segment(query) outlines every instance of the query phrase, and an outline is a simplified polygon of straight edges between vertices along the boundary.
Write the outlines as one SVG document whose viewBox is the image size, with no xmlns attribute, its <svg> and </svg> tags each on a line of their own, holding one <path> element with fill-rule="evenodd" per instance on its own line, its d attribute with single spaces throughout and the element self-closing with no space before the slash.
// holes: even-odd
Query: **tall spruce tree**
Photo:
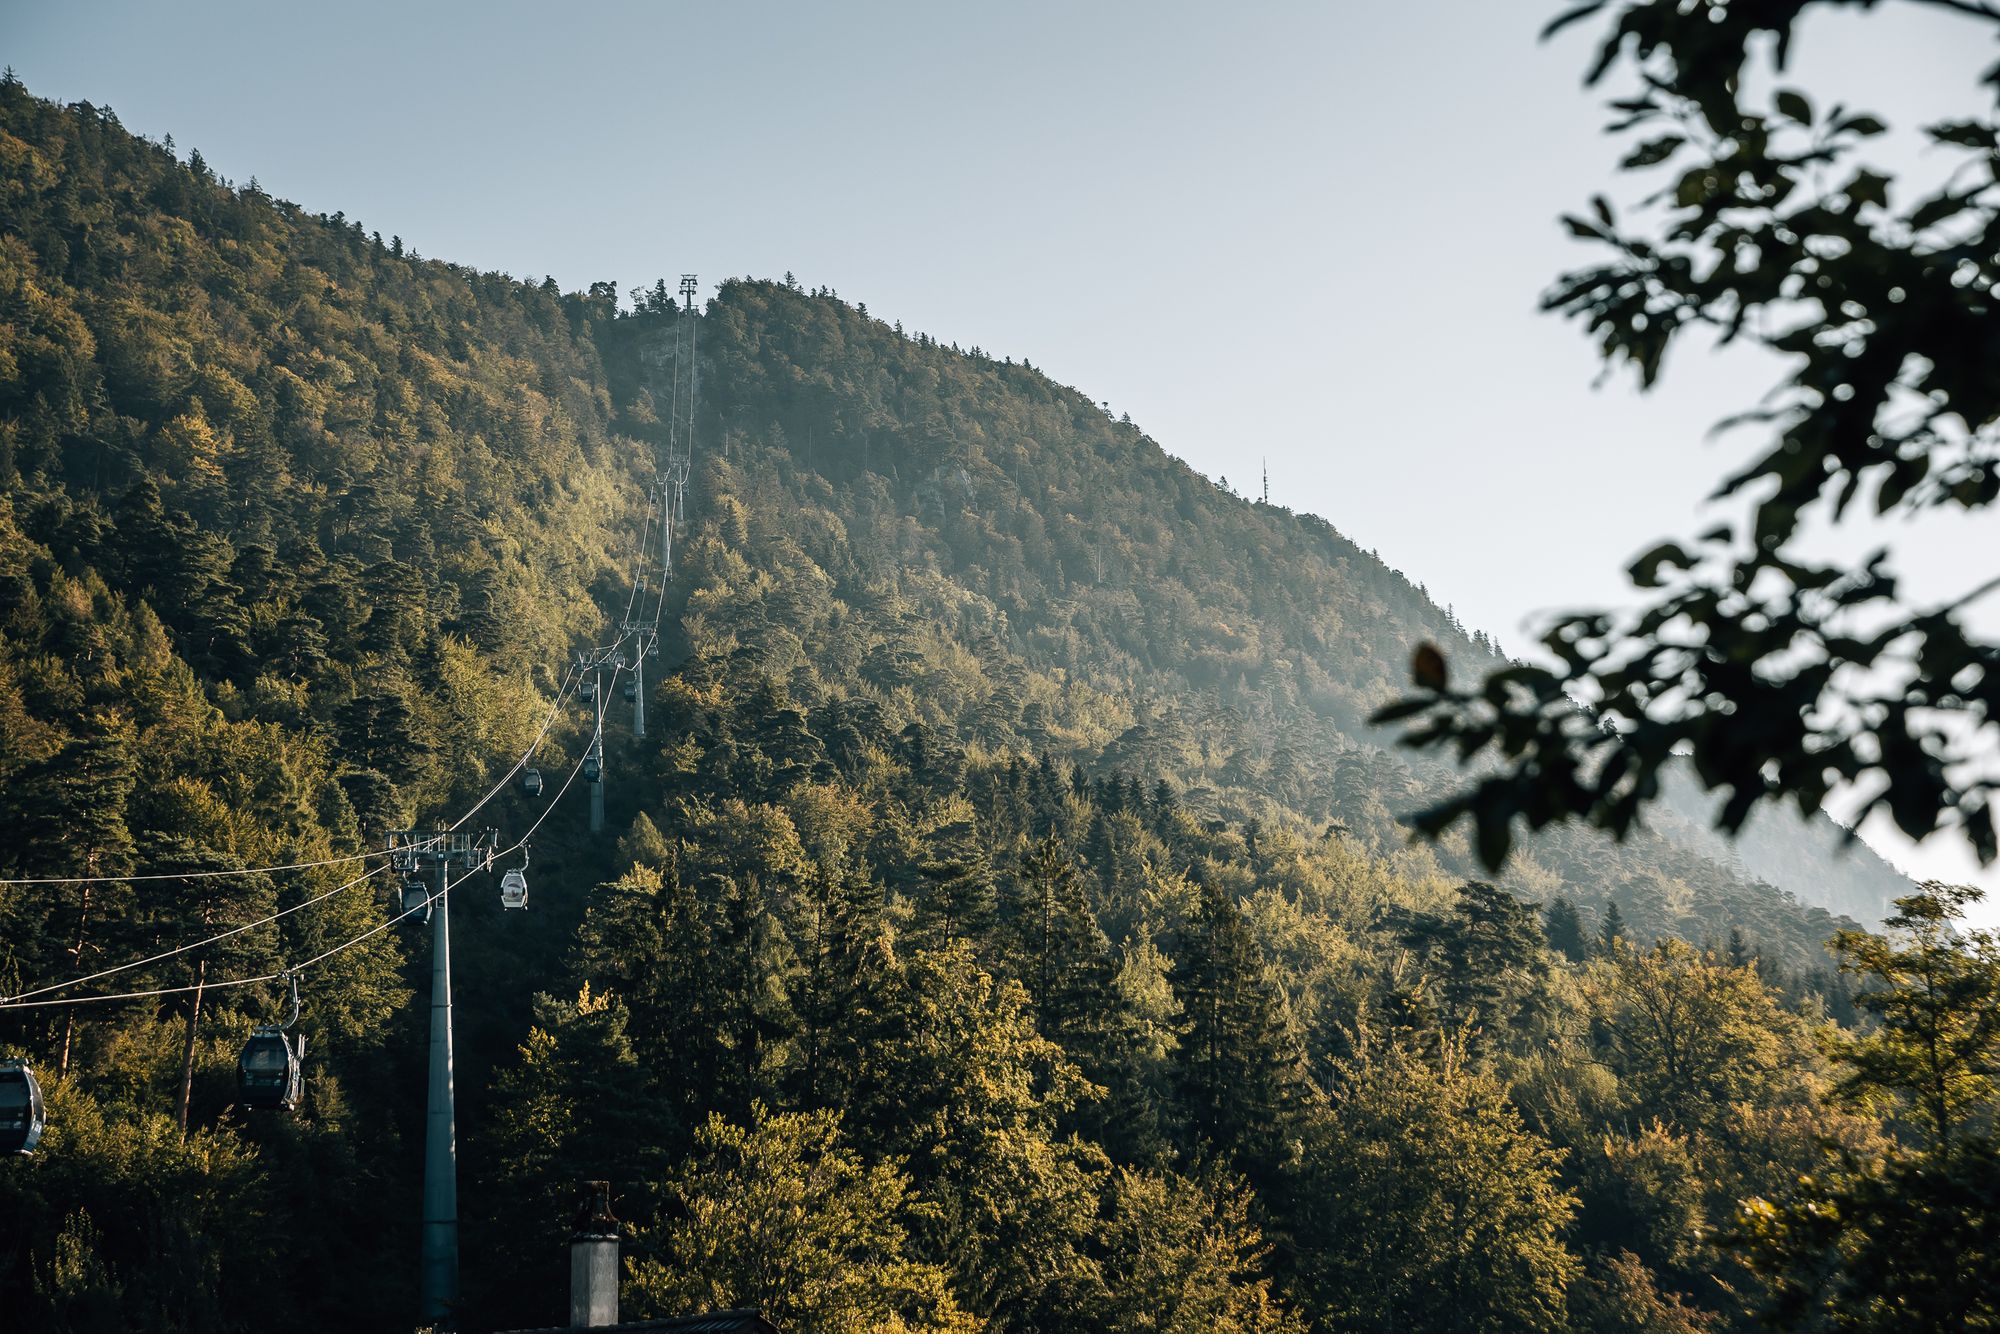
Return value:
<svg viewBox="0 0 2000 1334">
<path fill-rule="evenodd" d="M 1283 1143 L 1301 1110 L 1305 1093 L 1300 1054 L 1240 908 L 1224 890 L 1205 884 L 1177 951 L 1174 991 L 1185 1015 L 1186 1031 L 1176 1050 L 1180 1102 L 1191 1147 L 1206 1145 L 1238 1156 L 1253 1181 L 1268 1182 L 1283 1157 Z"/>
</svg>

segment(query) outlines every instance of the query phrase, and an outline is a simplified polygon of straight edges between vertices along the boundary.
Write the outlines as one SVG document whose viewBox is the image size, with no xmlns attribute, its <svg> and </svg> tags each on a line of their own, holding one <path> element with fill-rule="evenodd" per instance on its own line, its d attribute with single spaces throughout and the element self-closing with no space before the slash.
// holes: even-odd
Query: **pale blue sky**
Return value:
<svg viewBox="0 0 2000 1334">
<path fill-rule="evenodd" d="M 1268 456 L 1273 500 L 1323 515 L 1513 648 L 1538 612 L 1622 597 L 1621 566 L 1655 536 L 1693 532 L 1700 499 L 1736 451 L 1703 442 L 1706 426 L 1763 390 L 1769 370 L 1744 356 L 1682 356 L 1664 389 L 1641 399 L 1622 379 L 1594 391 L 1595 361 L 1578 333 L 1534 311 L 1539 290 L 1578 253 L 1553 218 L 1615 182 L 1594 99 L 1578 87 L 1588 39 L 1535 40 L 1554 4 L 1523 0 L 1295 4 L 164 4 L 0 0 L 0 51 L 36 94 L 112 105 L 129 129 L 199 149 L 217 170 L 317 211 L 342 211 L 433 256 L 579 285 L 794 273 L 910 328 L 1032 362 L 1132 416 L 1168 449 L 1249 494 Z M 1798 81 L 1909 121 L 1969 110 L 1973 73 L 1996 54 L 1965 21 L 1890 6 L 1877 16 L 1818 20 L 1802 34 Z M 1992 573 L 1992 519 L 1923 538 L 1908 554 L 1916 587 L 1946 597 Z M 1968 858 L 1876 840 L 1923 873 L 1974 879 Z"/>
</svg>

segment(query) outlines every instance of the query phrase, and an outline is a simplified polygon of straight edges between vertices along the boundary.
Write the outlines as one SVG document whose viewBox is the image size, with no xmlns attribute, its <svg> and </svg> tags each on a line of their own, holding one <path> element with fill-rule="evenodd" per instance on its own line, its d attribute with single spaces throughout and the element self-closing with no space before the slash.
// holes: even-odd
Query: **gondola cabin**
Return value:
<svg viewBox="0 0 2000 1334">
<path fill-rule="evenodd" d="M 518 868 L 506 870 L 502 878 L 501 887 L 501 896 L 503 908 L 511 910 L 525 908 L 527 904 L 528 888 L 524 873 Z"/>
<path fill-rule="evenodd" d="M 289 1036 L 278 1026 L 268 1025 L 257 1028 L 247 1041 L 239 1057 L 238 1078 L 238 1100 L 243 1107 L 259 1110 L 294 1110 L 302 1100 L 304 1083 L 303 1074 L 304 1035 Z"/>
<path fill-rule="evenodd" d="M 543 786 L 543 778 L 538 768 L 530 767 L 524 772 L 522 780 L 522 787 L 525 794 L 533 799 L 542 796 Z"/>
<path fill-rule="evenodd" d="M 427 922 L 430 916 L 430 886 L 421 876 L 409 875 L 404 878 L 399 887 L 398 914 L 412 921 Z"/>
<path fill-rule="evenodd" d="M 586 679 L 579 685 L 579 698 L 585 703 L 594 703 L 596 696 L 596 685 L 594 680 Z"/>
<path fill-rule="evenodd" d="M 624 700 L 628 703 L 635 702 L 637 698 L 637 683 L 628 681 L 623 688 L 623 694 Z"/>
<path fill-rule="evenodd" d="M 45 1125 L 45 1110 L 41 1091 L 32 1071 L 24 1061 L 10 1059 L 0 1062 L 0 1154 L 19 1155 L 31 1153 L 39 1142 Z"/>
<path fill-rule="evenodd" d="M 600 763 L 596 756 L 592 754 L 585 757 L 582 764 L 582 775 L 586 782 L 593 783 L 600 781 L 602 771 Z"/>
</svg>

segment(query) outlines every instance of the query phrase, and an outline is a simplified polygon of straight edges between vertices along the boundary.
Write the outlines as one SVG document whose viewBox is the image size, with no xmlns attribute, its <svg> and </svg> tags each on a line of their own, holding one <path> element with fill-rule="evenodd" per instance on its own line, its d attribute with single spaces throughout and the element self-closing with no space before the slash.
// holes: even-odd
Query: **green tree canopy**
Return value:
<svg viewBox="0 0 2000 1334">
<path fill-rule="evenodd" d="M 695 1154 L 662 1183 L 663 1214 L 646 1234 L 649 1253 L 628 1262 L 635 1314 L 667 1316 L 752 1307 L 785 1329 L 840 1334 L 879 1330 L 972 1331 L 978 1325 L 956 1306 L 942 1268 L 911 1257 L 908 1226 L 913 1207 L 908 1179 L 892 1162 L 868 1166 L 843 1141 L 835 1114 L 772 1112 L 759 1103 L 744 1127 L 715 1116 L 695 1131 Z"/>
</svg>

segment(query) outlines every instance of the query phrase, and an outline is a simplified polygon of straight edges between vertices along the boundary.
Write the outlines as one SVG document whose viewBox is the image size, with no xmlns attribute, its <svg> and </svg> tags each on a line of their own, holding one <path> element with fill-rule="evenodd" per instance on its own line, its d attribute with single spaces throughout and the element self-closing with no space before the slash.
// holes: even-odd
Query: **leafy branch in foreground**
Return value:
<svg viewBox="0 0 2000 1334">
<path fill-rule="evenodd" d="M 1586 79 L 1594 85 L 1616 69 L 1633 76 L 1633 95 L 1613 101 L 1611 130 L 1640 138 L 1620 167 L 1661 181 L 1628 224 L 1603 197 L 1564 224 L 1607 256 L 1559 279 L 1542 304 L 1586 325 L 1609 369 L 1627 361 L 1650 388 L 1670 347 L 1692 331 L 1759 344 L 1785 357 L 1789 373 L 1758 407 L 1721 424 L 1767 431 L 1770 446 L 1713 493 L 1747 509 L 1686 545 L 1665 541 L 1636 559 L 1627 573 L 1654 600 L 1634 611 L 1567 614 L 1541 640 L 1558 667 L 1506 667 L 1472 690 L 1453 689 L 1435 649 L 1413 664 L 1417 693 L 1377 712 L 1377 723 L 1413 721 L 1405 743 L 1499 761 L 1478 784 L 1419 814 L 1416 825 L 1432 836 L 1469 817 L 1482 859 L 1495 867 L 1508 855 L 1516 816 L 1532 828 L 1576 818 L 1623 835 L 1659 790 L 1662 767 L 1684 754 L 1703 786 L 1726 794 L 1717 822 L 1733 833 L 1760 803 L 1787 797 L 1808 813 L 1849 784 L 1868 794 L 1857 821 L 1881 804 L 1911 838 L 1952 829 L 1987 863 L 1996 857 L 1993 801 L 2000 784 L 2000 647 L 1967 631 L 1964 608 L 2000 587 L 2000 577 L 1968 578 L 1969 591 L 1942 606 L 1913 606 L 1881 551 L 1852 570 L 1803 558 L 1794 549 L 1807 518 L 1840 524 L 1857 498 L 1884 517 L 1987 510 L 2000 495 L 2000 328 L 1993 316 L 2000 255 L 2000 121 L 1991 113 L 1925 129 L 1936 152 L 1958 156 L 1942 185 L 1924 194 L 1856 160 L 1861 145 L 1887 128 L 1877 117 L 1781 87 L 1753 107 L 1743 89 L 1766 60 L 1782 75 L 1795 25 L 1810 8 L 1873 7 L 1858 0 L 1596 1 L 1563 13 L 1546 32 L 1617 9 Z M 2000 32 L 2000 8 L 1928 1 Z M 1981 81 L 2000 88 L 2000 65 Z"/>
</svg>

